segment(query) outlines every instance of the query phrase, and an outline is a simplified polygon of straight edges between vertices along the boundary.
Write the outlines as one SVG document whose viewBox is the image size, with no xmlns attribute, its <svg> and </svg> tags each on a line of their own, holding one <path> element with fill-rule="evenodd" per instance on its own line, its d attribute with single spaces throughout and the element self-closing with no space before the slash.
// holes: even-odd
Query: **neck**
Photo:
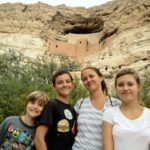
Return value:
<svg viewBox="0 0 150 150">
<path fill-rule="evenodd" d="M 121 104 L 120 109 L 123 114 L 129 119 L 133 120 L 141 116 L 144 110 L 144 107 L 140 106 L 139 104 L 134 102 L 135 103 L 129 104 L 123 104 L 125 103 Z"/>
<path fill-rule="evenodd" d="M 102 110 L 103 109 L 106 102 L 107 98 L 101 90 L 99 90 L 99 91 L 91 93 L 90 94 L 90 98 L 92 106 L 98 110 Z"/>
<path fill-rule="evenodd" d="M 105 96 L 105 95 L 102 91 L 98 90 L 100 91 L 92 92 L 90 94 L 90 99 L 94 101 L 98 101 L 105 102 L 107 100 L 107 96 Z"/>
<path fill-rule="evenodd" d="M 21 117 L 22 121 L 26 124 L 30 126 L 34 126 L 35 124 L 35 119 L 33 119 L 29 117 L 26 115 L 25 115 Z"/>
<path fill-rule="evenodd" d="M 133 111 L 140 108 L 141 110 L 142 106 L 137 102 L 132 102 L 134 103 L 123 103 L 120 105 L 120 109 L 121 108 L 125 110 L 133 110 Z"/>
<path fill-rule="evenodd" d="M 103 95 L 105 94 L 101 92 L 102 93 L 98 92 L 96 93 L 94 93 L 90 95 L 90 100 L 91 98 L 92 103 L 99 103 L 99 105 L 104 105 L 107 99 L 107 96 Z"/>
<path fill-rule="evenodd" d="M 58 96 L 58 99 L 64 103 L 68 104 L 69 102 L 69 97 L 66 97 Z"/>
</svg>

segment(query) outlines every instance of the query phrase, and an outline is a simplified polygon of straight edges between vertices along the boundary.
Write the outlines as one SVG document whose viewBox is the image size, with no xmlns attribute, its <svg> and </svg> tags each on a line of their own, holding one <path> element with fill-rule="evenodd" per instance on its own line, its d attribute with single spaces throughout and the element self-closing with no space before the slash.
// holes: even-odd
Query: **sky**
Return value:
<svg viewBox="0 0 150 150">
<path fill-rule="evenodd" d="M 83 7 L 88 8 L 94 6 L 100 5 L 105 3 L 109 1 L 113 1 L 111 0 L 0 0 L 0 4 L 9 2 L 10 3 L 20 2 L 26 4 L 31 4 L 39 2 L 45 3 L 50 5 L 55 6 L 59 5 L 64 4 L 68 6 L 74 7 L 81 6 L 85 6 Z"/>
</svg>

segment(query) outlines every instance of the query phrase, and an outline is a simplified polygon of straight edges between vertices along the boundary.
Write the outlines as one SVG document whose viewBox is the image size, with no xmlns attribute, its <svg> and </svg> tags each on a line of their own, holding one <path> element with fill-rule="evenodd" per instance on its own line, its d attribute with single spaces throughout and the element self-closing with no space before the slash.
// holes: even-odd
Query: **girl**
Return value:
<svg viewBox="0 0 150 150">
<path fill-rule="evenodd" d="M 35 145 L 37 150 L 71 150 L 72 145 L 74 140 L 74 136 L 72 131 L 74 123 L 75 117 L 75 112 L 73 108 L 69 105 L 69 101 L 70 95 L 73 89 L 73 80 L 71 75 L 68 71 L 64 70 L 61 70 L 56 72 L 53 76 L 52 81 L 54 88 L 58 94 L 58 97 L 54 100 L 48 103 L 45 110 L 44 111 L 40 120 L 40 124 L 37 129 L 35 139 Z"/>
<path fill-rule="evenodd" d="M 113 98 L 108 96 L 108 93 L 106 84 L 104 80 L 104 78 L 100 71 L 97 68 L 93 67 L 87 67 L 81 71 L 81 78 L 83 83 L 85 87 L 88 91 L 89 92 L 89 96 L 78 101 L 75 106 L 75 110 L 78 115 L 78 121 L 77 119 L 78 128 L 78 132 L 76 137 L 75 138 L 75 142 L 72 148 L 74 150 L 102 150 L 102 140 L 101 142 L 102 136 L 101 129 L 102 117 L 105 110 L 110 107 L 117 105 L 119 105 L 119 100 Z"/>
<path fill-rule="evenodd" d="M 27 96 L 26 101 L 25 115 L 21 116 L 12 116 L 5 119 L 0 125 L 0 149 L 2 150 L 6 150 L 6 149 L 10 150 L 15 149 L 29 150 L 33 149 L 35 129 L 37 124 L 38 118 L 41 114 L 45 105 L 48 101 L 48 97 L 45 92 L 39 91 L 34 91 Z"/>
<path fill-rule="evenodd" d="M 104 150 L 149 150 L 150 142 L 150 109 L 147 108 L 142 106 L 139 101 L 138 97 L 140 90 L 140 79 L 137 73 L 132 69 L 123 69 L 116 75 L 115 84 L 116 90 L 118 95 L 122 102 L 121 105 L 113 108 L 111 108 L 104 113 L 103 124 L 103 144 Z"/>
</svg>

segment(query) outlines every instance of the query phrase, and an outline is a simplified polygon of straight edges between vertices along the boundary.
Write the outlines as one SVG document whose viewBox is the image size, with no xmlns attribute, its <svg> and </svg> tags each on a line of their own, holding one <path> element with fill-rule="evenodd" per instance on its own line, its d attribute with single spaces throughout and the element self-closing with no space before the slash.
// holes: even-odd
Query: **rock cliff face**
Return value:
<svg viewBox="0 0 150 150">
<path fill-rule="evenodd" d="M 97 67 L 104 71 L 112 71 L 126 66 L 135 68 L 138 70 L 145 68 L 149 68 L 150 64 L 150 0 L 115 0 L 105 4 L 87 9 L 80 7 L 73 8 L 62 5 L 55 7 L 46 4 L 40 3 L 32 5 L 25 5 L 20 3 L 12 4 L 7 3 L 0 5 L 0 52 L 4 51 L 10 48 L 13 48 L 17 50 L 22 50 L 27 55 L 34 58 L 37 56 L 43 57 L 45 54 L 47 58 L 49 54 L 64 54 L 74 58 L 78 61 L 82 62 L 83 66 L 92 65 Z"/>
</svg>

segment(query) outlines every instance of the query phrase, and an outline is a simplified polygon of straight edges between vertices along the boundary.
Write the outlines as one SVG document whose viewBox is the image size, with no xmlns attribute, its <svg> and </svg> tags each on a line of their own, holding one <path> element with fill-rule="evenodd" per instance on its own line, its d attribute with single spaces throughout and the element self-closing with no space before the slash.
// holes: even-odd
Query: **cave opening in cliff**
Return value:
<svg viewBox="0 0 150 150">
<path fill-rule="evenodd" d="M 64 33 L 67 34 L 71 33 L 76 34 L 85 34 L 96 33 L 101 31 L 101 28 L 99 27 L 95 27 L 91 28 L 87 27 L 82 27 L 78 26 L 80 27 L 72 27 L 74 28 L 64 30 Z"/>
</svg>

